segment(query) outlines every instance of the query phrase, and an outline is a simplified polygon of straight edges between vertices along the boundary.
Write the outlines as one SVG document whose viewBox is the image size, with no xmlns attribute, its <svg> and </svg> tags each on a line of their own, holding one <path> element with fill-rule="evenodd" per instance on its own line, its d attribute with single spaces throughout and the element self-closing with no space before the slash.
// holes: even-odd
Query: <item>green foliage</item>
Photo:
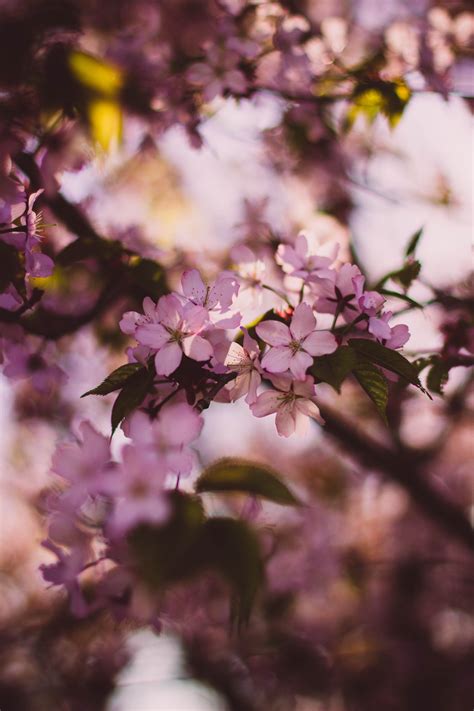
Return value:
<svg viewBox="0 0 474 711">
<path fill-rule="evenodd" d="M 84 397 L 92 394 L 97 395 L 106 395 L 114 391 L 122 388 L 132 376 L 145 367 L 139 363 L 130 363 L 121 366 L 108 375 L 104 381 L 98 386 L 84 393 L 81 397 Z"/>
<path fill-rule="evenodd" d="M 354 370 L 354 376 L 364 390 L 373 402 L 384 421 L 387 425 L 386 410 L 388 399 L 388 383 L 382 372 L 374 365 L 369 361 L 359 356 L 357 364 Z"/>
<path fill-rule="evenodd" d="M 397 298 L 404 301 L 413 307 L 422 309 L 424 307 L 413 299 L 407 295 L 383 288 L 379 288 L 378 290 L 381 294 L 392 297 Z"/>
<path fill-rule="evenodd" d="M 417 368 L 398 352 L 388 348 L 375 341 L 371 341 L 367 339 L 350 339 L 349 344 L 358 354 L 372 363 L 395 373 L 408 382 L 423 390 L 419 380 Z"/>
<path fill-rule="evenodd" d="M 353 370 L 357 363 L 357 358 L 356 353 L 350 346 L 340 346 L 334 353 L 316 358 L 313 365 L 310 370 L 311 374 L 317 379 L 330 385 L 339 393 L 343 381 Z"/>
<path fill-rule="evenodd" d="M 422 227 L 415 232 L 409 241 L 405 253 L 405 257 L 409 257 L 415 254 L 419 241 L 423 233 L 424 227 Z"/>
<path fill-rule="evenodd" d="M 269 467 L 244 460 L 228 457 L 217 461 L 205 469 L 196 483 L 196 492 L 242 492 L 262 497 L 283 505 L 297 505 L 299 502 L 283 482 Z"/>
<path fill-rule="evenodd" d="M 444 388 L 448 381 L 449 377 L 449 366 L 438 357 L 431 357 L 431 366 L 427 376 L 426 384 L 430 391 L 439 395 L 443 395 Z"/>
<path fill-rule="evenodd" d="M 154 376 L 154 371 L 151 369 L 142 368 L 128 378 L 125 383 L 113 406 L 111 415 L 112 435 L 120 422 L 134 410 L 141 405 L 146 396 L 150 391 L 153 384 Z"/>
<path fill-rule="evenodd" d="M 257 537 L 247 523 L 227 518 L 216 518 L 206 519 L 199 498 L 176 491 L 170 493 L 171 517 L 163 526 L 139 525 L 129 536 L 128 541 L 132 551 L 136 572 L 145 583 L 154 590 L 164 590 L 176 583 L 188 580 L 207 571 L 214 571 L 223 577 L 232 588 L 231 619 L 239 624 L 248 621 L 256 594 L 263 581 L 263 564 Z"/>
</svg>

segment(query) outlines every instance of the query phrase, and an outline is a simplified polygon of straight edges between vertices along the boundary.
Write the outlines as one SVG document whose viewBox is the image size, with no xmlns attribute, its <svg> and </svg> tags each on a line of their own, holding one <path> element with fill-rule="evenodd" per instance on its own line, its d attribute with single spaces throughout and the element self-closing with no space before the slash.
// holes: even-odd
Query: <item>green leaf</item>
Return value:
<svg viewBox="0 0 474 711">
<path fill-rule="evenodd" d="M 360 359 L 354 370 L 354 376 L 364 390 L 373 402 L 384 421 L 387 425 L 386 410 L 388 399 L 388 383 L 382 372 L 368 360 Z"/>
<path fill-rule="evenodd" d="M 357 362 L 356 352 L 349 346 L 340 346 L 334 353 L 327 355 L 316 357 L 310 371 L 313 376 L 319 380 L 329 384 L 338 392 L 340 392 L 341 385 L 345 378 L 351 373 Z"/>
<path fill-rule="evenodd" d="M 406 262 L 401 269 L 390 272 L 380 279 L 374 287 L 375 290 L 381 291 L 384 284 L 390 279 L 391 279 L 399 283 L 406 289 L 408 289 L 419 274 L 421 269 L 421 263 L 416 260 L 411 260 Z M 392 292 L 392 295 L 400 296 L 396 292 Z M 415 301 L 413 304 L 419 306 Z"/>
<path fill-rule="evenodd" d="M 437 359 L 429 370 L 426 383 L 430 391 L 443 396 L 444 387 L 448 381 L 449 377 L 449 369 L 445 363 L 438 359 Z"/>
<path fill-rule="evenodd" d="M 142 524 L 133 529 L 127 538 L 132 551 L 134 564 L 141 579 L 154 590 L 193 576 L 203 566 L 196 554 L 199 540 L 202 534 L 202 528 L 206 520 L 201 501 L 198 497 L 172 490 L 167 496 L 170 507 L 170 518 L 161 526 Z"/>
<path fill-rule="evenodd" d="M 139 363 L 129 363 L 121 366 L 108 375 L 104 381 L 98 386 L 84 393 L 81 398 L 92 394 L 97 395 L 106 395 L 123 387 L 130 378 L 133 375 L 141 369 L 145 369 L 143 365 Z"/>
<path fill-rule="evenodd" d="M 407 381 L 423 390 L 418 377 L 418 373 L 416 367 L 397 351 L 387 348 L 376 341 L 372 341 L 367 339 L 350 339 L 349 344 L 355 349 L 358 354 L 363 356 L 370 361 L 375 364 L 397 374 Z"/>
<path fill-rule="evenodd" d="M 263 581 L 263 565 L 257 536 L 247 523 L 227 518 L 213 518 L 206 520 L 199 498 L 175 490 L 168 495 L 171 511 L 169 520 L 163 526 L 140 525 L 129 534 L 128 539 L 135 569 L 141 580 L 153 590 L 163 590 L 181 581 L 185 581 L 211 570 L 222 576 L 231 586 L 233 595 L 232 616 L 239 624 L 248 621 L 256 593 Z"/>
<path fill-rule="evenodd" d="M 153 372 L 144 368 L 129 377 L 120 393 L 114 403 L 111 416 L 112 434 L 114 433 L 119 423 L 141 404 L 150 390 L 153 383 L 154 376 Z"/>
<path fill-rule="evenodd" d="M 263 562 L 257 537 L 248 524 L 229 518 L 219 518 L 215 517 L 206 521 L 202 530 L 202 534 L 198 543 L 198 549 L 204 568 L 208 567 L 217 571 L 226 579 L 233 589 L 233 599 L 231 611 L 231 620 L 239 625 L 248 623 L 256 595 L 263 582 Z"/>
<path fill-rule="evenodd" d="M 405 252 L 405 256 L 408 257 L 415 253 L 418 243 L 421 237 L 425 227 L 421 227 L 419 230 L 414 233 L 410 240 L 408 244 Z"/>
<path fill-rule="evenodd" d="M 379 293 L 388 296 L 401 299 L 411 305 L 415 308 L 423 309 L 423 306 L 413 299 L 405 294 L 397 292 L 383 288 L 379 288 Z"/>
<path fill-rule="evenodd" d="M 219 460 L 207 467 L 196 482 L 196 492 L 243 492 L 253 495 L 259 496 L 283 505 L 299 505 L 298 501 L 287 487 L 281 480 L 269 467 L 244 460 L 228 457 Z"/>
</svg>

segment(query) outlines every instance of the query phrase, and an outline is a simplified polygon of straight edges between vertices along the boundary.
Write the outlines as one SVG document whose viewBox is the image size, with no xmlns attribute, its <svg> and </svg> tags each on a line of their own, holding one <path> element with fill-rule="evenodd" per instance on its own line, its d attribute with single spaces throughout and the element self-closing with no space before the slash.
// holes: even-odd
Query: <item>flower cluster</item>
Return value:
<svg viewBox="0 0 474 711">
<path fill-rule="evenodd" d="M 31 193 L 11 171 L 11 162 L 8 157 L 7 172 L 0 176 L 0 248 L 3 262 L 10 267 L 8 279 L 0 284 L 0 308 L 15 311 L 23 305 L 25 299 L 31 295 L 31 278 L 51 276 L 53 269 L 53 260 L 41 251 L 41 232 L 42 220 L 41 213 L 35 212 L 34 207 L 37 198 L 43 193 L 42 189 Z"/>
<path fill-rule="evenodd" d="M 165 523 L 171 510 L 167 494 L 175 487 L 177 478 L 189 475 L 194 465 L 194 454 L 189 445 L 198 437 L 203 424 L 202 417 L 186 403 L 175 403 L 164 408 L 153 422 L 144 412 L 135 412 L 124 425 L 129 441 L 122 450 L 120 463 L 112 460 L 109 439 L 97 432 L 88 420 L 81 423 L 77 441 L 59 445 L 53 457 L 52 470 L 67 485 L 58 493 L 50 494 L 47 503 L 49 514 L 48 539 L 42 544 L 58 557 L 56 562 L 41 567 L 44 579 L 54 585 L 62 585 L 69 593 L 73 612 L 80 617 L 110 602 L 112 598 L 123 593 L 123 578 L 117 576 L 117 571 L 124 563 L 123 542 L 129 532 L 141 524 L 159 525 Z M 87 577 L 93 574 L 100 582 L 100 589 L 93 602 L 86 600 L 84 593 Z M 125 566 L 126 576 L 132 575 Z"/>
<path fill-rule="evenodd" d="M 186 393 L 191 404 L 202 402 L 202 379 L 211 379 L 213 398 L 236 400 L 244 396 L 254 415 L 261 417 L 275 412 L 278 433 L 287 436 L 302 428 L 309 417 L 321 419 L 315 401 L 315 381 L 311 370 L 316 358 L 330 355 L 354 336 L 377 341 L 387 348 L 400 348 L 410 336 L 405 325 L 390 326 L 391 312 L 382 310 L 386 299 L 376 291 L 366 290 L 364 277 L 356 265 L 336 264 L 337 244 L 329 257 L 311 252 L 305 233 L 300 233 L 292 244 L 280 244 L 274 257 L 282 269 L 278 288 L 264 284 L 266 270 L 263 263 L 245 245 L 233 252 L 245 255 L 244 276 L 238 264 L 236 272 L 223 272 L 212 285 L 206 285 L 196 269 L 184 273 L 181 280 L 181 291 L 163 296 L 156 303 L 147 297 L 143 304 L 143 313 L 126 312 L 120 323 L 122 331 L 136 339 L 137 344 L 129 353 L 132 362 L 148 363 L 152 359 L 161 386 L 168 384 L 183 388 L 183 378 L 190 360 L 198 363 L 199 382 L 194 390 L 187 377 Z M 243 316 L 235 308 L 240 291 L 248 291 L 257 303 L 264 288 L 273 291 L 284 309 L 267 313 L 251 331 L 243 327 L 234 340 L 230 340 L 229 332 L 240 325 Z M 332 322 L 319 327 L 317 314 L 332 316 Z M 166 399 L 174 393 L 166 391 Z"/>
</svg>

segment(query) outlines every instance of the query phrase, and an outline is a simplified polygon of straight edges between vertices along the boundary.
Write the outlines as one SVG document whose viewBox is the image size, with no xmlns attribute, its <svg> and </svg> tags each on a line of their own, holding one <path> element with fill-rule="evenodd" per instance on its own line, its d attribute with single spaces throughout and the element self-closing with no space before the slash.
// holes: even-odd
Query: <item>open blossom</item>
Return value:
<svg viewBox="0 0 474 711">
<path fill-rule="evenodd" d="M 302 434 L 307 428 L 308 416 L 322 423 L 319 410 L 314 400 L 314 379 L 308 375 L 304 381 L 293 380 L 289 375 L 282 375 L 272 378 L 272 382 L 278 389 L 267 390 L 260 394 L 256 400 L 251 406 L 252 413 L 257 417 L 264 417 L 271 414 L 276 413 L 276 427 L 279 435 L 287 437 L 295 432 Z"/>
<path fill-rule="evenodd" d="M 258 344 L 248 333 L 247 329 L 242 329 L 244 334 L 243 342 L 243 346 L 235 342 L 231 344 L 226 358 L 225 363 L 229 370 L 237 373 L 237 377 L 227 385 L 230 393 L 230 398 L 234 401 L 246 395 L 245 401 L 250 405 L 257 399 L 257 389 L 261 382 L 261 368 L 259 363 L 260 351 Z"/>
<path fill-rule="evenodd" d="M 175 403 L 163 408 L 156 419 L 152 421 L 144 412 L 136 411 L 123 426 L 124 431 L 138 447 L 151 451 L 160 457 L 162 468 L 177 475 L 186 475 L 190 473 L 194 462 L 194 456 L 188 445 L 198 437 L 203 425 L 203 420 L 196 410 L 186 403 Z"/>
<path fill-rule="evenodd" d="M 194 269 L 183 272 L 181 283 L 184 295 L 189 299 L 192 304 L 202 307 L 208 311 L 210 321 L 216 327 L 225 329 L 230 328 L 235 328 L 240 325 L 241 315 L 238 313 L 223 319 L 219 318 L 217 314 L 226 313 L 230 308 L 235 297 L 238 293 L 239 289 L 239 284 L 235 275 L 224 272 L 217 278 L 213 285 L 207 286 L 204 282 L 198 270 Z"/>
<path fill-rule="evenodd" d="M 278 246 L 276 260 L 282 267 L 284 271 L 294 277 L 300 278 L 307 282 L 313 281 L 320 271 L 324 276 L 326 270 L 332 265 L 337 255 L 338 247 L 336 243 L 333 253 L 330 257 L 319 256 L 310 252 L 307 239 L 304 233 L 300 232 L 296 238 L 294 246 L 285 243 Z"/>
<path fill-rule="evenodd" d="M 154 450 L 127 445 L 122 452 L 123 460 L 110 483 L 109 493 L 113 495 L 114 501 L 114 508 L 109 524 L 111 532 L 115 535 L 121 535 L 137 525 L 146 522 L 156 524 L 164 522 L 169 514 L 169 505 L 165 495 L 164 480 L 166 471 L 160 458 Z"/>
<path fill-rule="evenodd" d="M 156 321 L 138 325 L 135 335 L 139 343 L 155 350 L 155 367 L 158 375 L 170 375 L 180 365 L 183 354 L 196 361 L 208 361 L 214 353 L 211 344 L 203 338 L 199 334 L 207 323 L 208 315 L 205 308 L 189 303 L 183 305 L 175 295 L 171 294 L 160 298 L 156 307 Z"/>
<path fill-rule="evenodd" d="M 138 327 L 150 323 L 158 323 L 157 306 L 150 297 L 145 297 L 142 304 L 143 314 L 132 311 L 124 313 L 120 321 L 119 326 L 123 333 L 134 336 Z"/>
<path fill-rule="evenodd" d="M 108 466 L 111 458 L 108 438 L 97 432 L 89 421 L 83 421 L 79 428 L 80 442 L 60 444 L 53 455 L 52 471 L 71 483 L 71 496 L 77 506 L 81 505 L 89 495 L 99 493 L 106 485 L 111 475 Z"/>
<path fill-rule="evenodd" d="M 337 349 L 337 342 L 333 334 L 328 331 L 316 331 L 316 319 L 310 306 L 303 302 L 296 307 L 289 327 L 285 324 L 275 320 L 264 321 L 256 327 L 257 334 L 267 343 L 271 346 L 262 359 L 262 366 L 270 373 L 282 373 L 288 370 L 299 380 L 305 380 L 307 368 L 313 364 L 313 357 L 331 353 Z"/>
<path fill-rule="evenodd" d="M 355 265 L 344 263 L 339 270 L 329 269 L 319 276 L 313 286 L 318 297 L 315 302 L 314 307 L 318 312 L 334 314 L 338 311 L 342 314 L 346 321 L 351 321 L 359 314 L 359 307 L 356 300 L 356 290 L 354 279 L 362 275 L 359 268 Z"/>
</svg>

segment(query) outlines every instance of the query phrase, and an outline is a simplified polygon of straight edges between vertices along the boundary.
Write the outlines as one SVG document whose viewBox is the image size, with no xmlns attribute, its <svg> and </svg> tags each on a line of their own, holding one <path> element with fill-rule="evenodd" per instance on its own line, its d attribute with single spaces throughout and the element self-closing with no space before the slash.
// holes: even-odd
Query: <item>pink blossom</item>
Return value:
<svg viewBox="0 0 474 711">
<path fill-rule="evenodd" d="M 339 270 L 330 269 L 322 275 L 319 275 L 313 286 L 318 296 L 314 306 L 317 312 L 335 314 L 338 308 L 346 320 L 350 321 L 359 313 L 359 309 L 356 299 L 354 278 L 362 276 L 359 268 L 355 265 L 346 263 L 342 265 Z"/>
<path fill-rule="evenodd" d="M 193 269 L 184 272 L 182 276 L 181 282 L 184 295 L 190 300 L 192 304 L 202 307 L 208 311 L 213 325 L 219 328 L 235 328 L 240 325 L 241 315 L 237 313 L 230 317 L 223 319 L 216 318 L 215 313 L 226 313 L 229 309 L 233 301 L 239 290 L 239 284 L 234 274 L 223 272 L 216 280 L 213 285 L 207 287 L 197 269 Z"/>
<path fill-rule="evenodd" d="M 153 422 L 144 412 L 138 411 L 134 413 L 123 428 L 126 435 L 130 437 L 137 446 L 153 452 L 160 457 L 161 465 L 166 471 L 170 471 L 178 475 L 186 475 L 190 473 L 194 462 L 194 454 L 186 447 L 199 436 L 203 425 L 203 420 L 196 410 L 186 403 L 178 403 L 165 406 Z"/>
<path fill-rule="evenodd" d="M 11 342 L 6 344 L 4 351 L 6 362 L 3 372 L 6 377 L 16 380 L 29 378 L 32 386 L 40 392 L 45 394 L 50 393 L 56 388 L 67 380 L 67 375 L 56 363 L 51 362 L 56 355 L 53 348 L 45 348 L 42 353 L 36 352 L 32 352 L 27 343 L 15 343 Z"/>
<path fill-rule="evenodd" d="M 89 421 L 83 421 L 79 427 L 80 441 L 72 443 L 64 443 L 58 446 L 53 456 L 52 471 L 70 482 L 72 487 L 71 495 L 76 505 L 81 505 L 89 495 L 93 495 L 100 492 L 107 486 L 111 473 L 109 468 L 110 458 L 109 440 L 95 429 Z"/>
<path fill-rule="evenodd" d="M 49 565 L 41 564 L 40 569 L 45 580 L 53 585 L 63 585 L 70 596 L 71 609 L 74 615 L 78 617 L 84 617 L 89 613 L 90 609 L 83 595 L 79 584 L 78 577 L 87 563 L 91 551 L 85 545 L 73 547 L 70 553 L 66 553 L 63 549 L 49 540 L 45 540 L 41 544 L 57 556 L 57 562 Z"/>
<path fill-rule="evenodd" d="M 333 255 L 329 257 L 319 256 L 310 252 L 308 245 L 308 241 L 304 233 L 300 232 L 296 238 L 294 246 L 286 244 L 280 244 L 277 250 L 276 260 L 282 267 L 284 271 L 294 277 L 300 278 L 307 282 L 313 281 L 320 271 L 324 276 L 336 257 L 338 248 L 336 243 Z"/>
<path fill-rule="evenodd" d="M 257 417 L 263 417 L 276 412 L 276 426 L 279 435 L 287 437 L 296 432 L 302 434 L 306 430 L 309 416 L 321 423 L 323 422 L 314 399 L 314 379 L 308 375 L 304 381 L 296 381 L 286 375 L 275 377 L 271 380 L 278 389 L 267 390 L 260 394 L 251 406 L 252 413 Z"/>
<path fill-rule="evenodd" d="M 234 401 L 246 395 L 245 401 L 250 405 L 256 401 L 257 397 L 257 389 L 261 382 L 261 368 L 259 363 L 260 351 L 257 343 L 248 333 L 247 329 L 242 329 L 244 334 L 243 342 L 243 346 L 235 342 L 231 344 L 224 364 L 232 371 L 237 373 L 237 377 L 227 385 L 229 391 L 231 400 Z"/>
<path fill-rule="evenodd" d="M 124 313 L 120 322 L 119 325 L 122 332 L 128 335 L 135 335 L 136 331 L 139 326 L 151 323 L 158 323 L 157 306 L 150 297 L 146 297 L 143 301 L 143 314 L 132 311 Z"/>
<path fill-rule="evenodd" d="M 123 461 L 114 476 L 109 491 L 114 497 L 115 505 L 110 521 L 111 532 L 115 535 L 122 535 L 140 523 L 146 522 L 156 524 L 164 522 L 169 514 L 169 505 L 165 495 L 164 483 L 165 471 L 159 456 L 149 448 L 139 448 L 128 444 L 122 451 Z"/>
<path fill-rule="evenodd" d="M 196 361 L 208 361 L 214 353 L 211 344 L 199 335 L 207 322 L 208 314 L 205 308 L 189 303 L 183 305 L 175 295 L 171 294 L 160 298 L 156 307 L 156 322 L 148 322 L 137 327 L 135 335 L 139 343 L 149 347 L 156 352 L 155 359 L 156 374 L 167 376 L 176 370 L 181 362 L 183 354 Z"/>
<path fill-rule="evenodd" d="M 281 322 L 273 320 L 264 321 L 256 327 L 257 334 L 271 347 L 262 359 L 262 366 L 271 373 L 282 373 L 289 369 L 297 380 L 305 380 L 307 368 L 312 365 L 314 356 L 318 356 L 334 352 L 337 347 L 337 342 L 333 334 L 329 332 L 316 330 L 316 319 L 310 306 L 302 302 L 295 310 L 289 327 Z"/>
</svg>

